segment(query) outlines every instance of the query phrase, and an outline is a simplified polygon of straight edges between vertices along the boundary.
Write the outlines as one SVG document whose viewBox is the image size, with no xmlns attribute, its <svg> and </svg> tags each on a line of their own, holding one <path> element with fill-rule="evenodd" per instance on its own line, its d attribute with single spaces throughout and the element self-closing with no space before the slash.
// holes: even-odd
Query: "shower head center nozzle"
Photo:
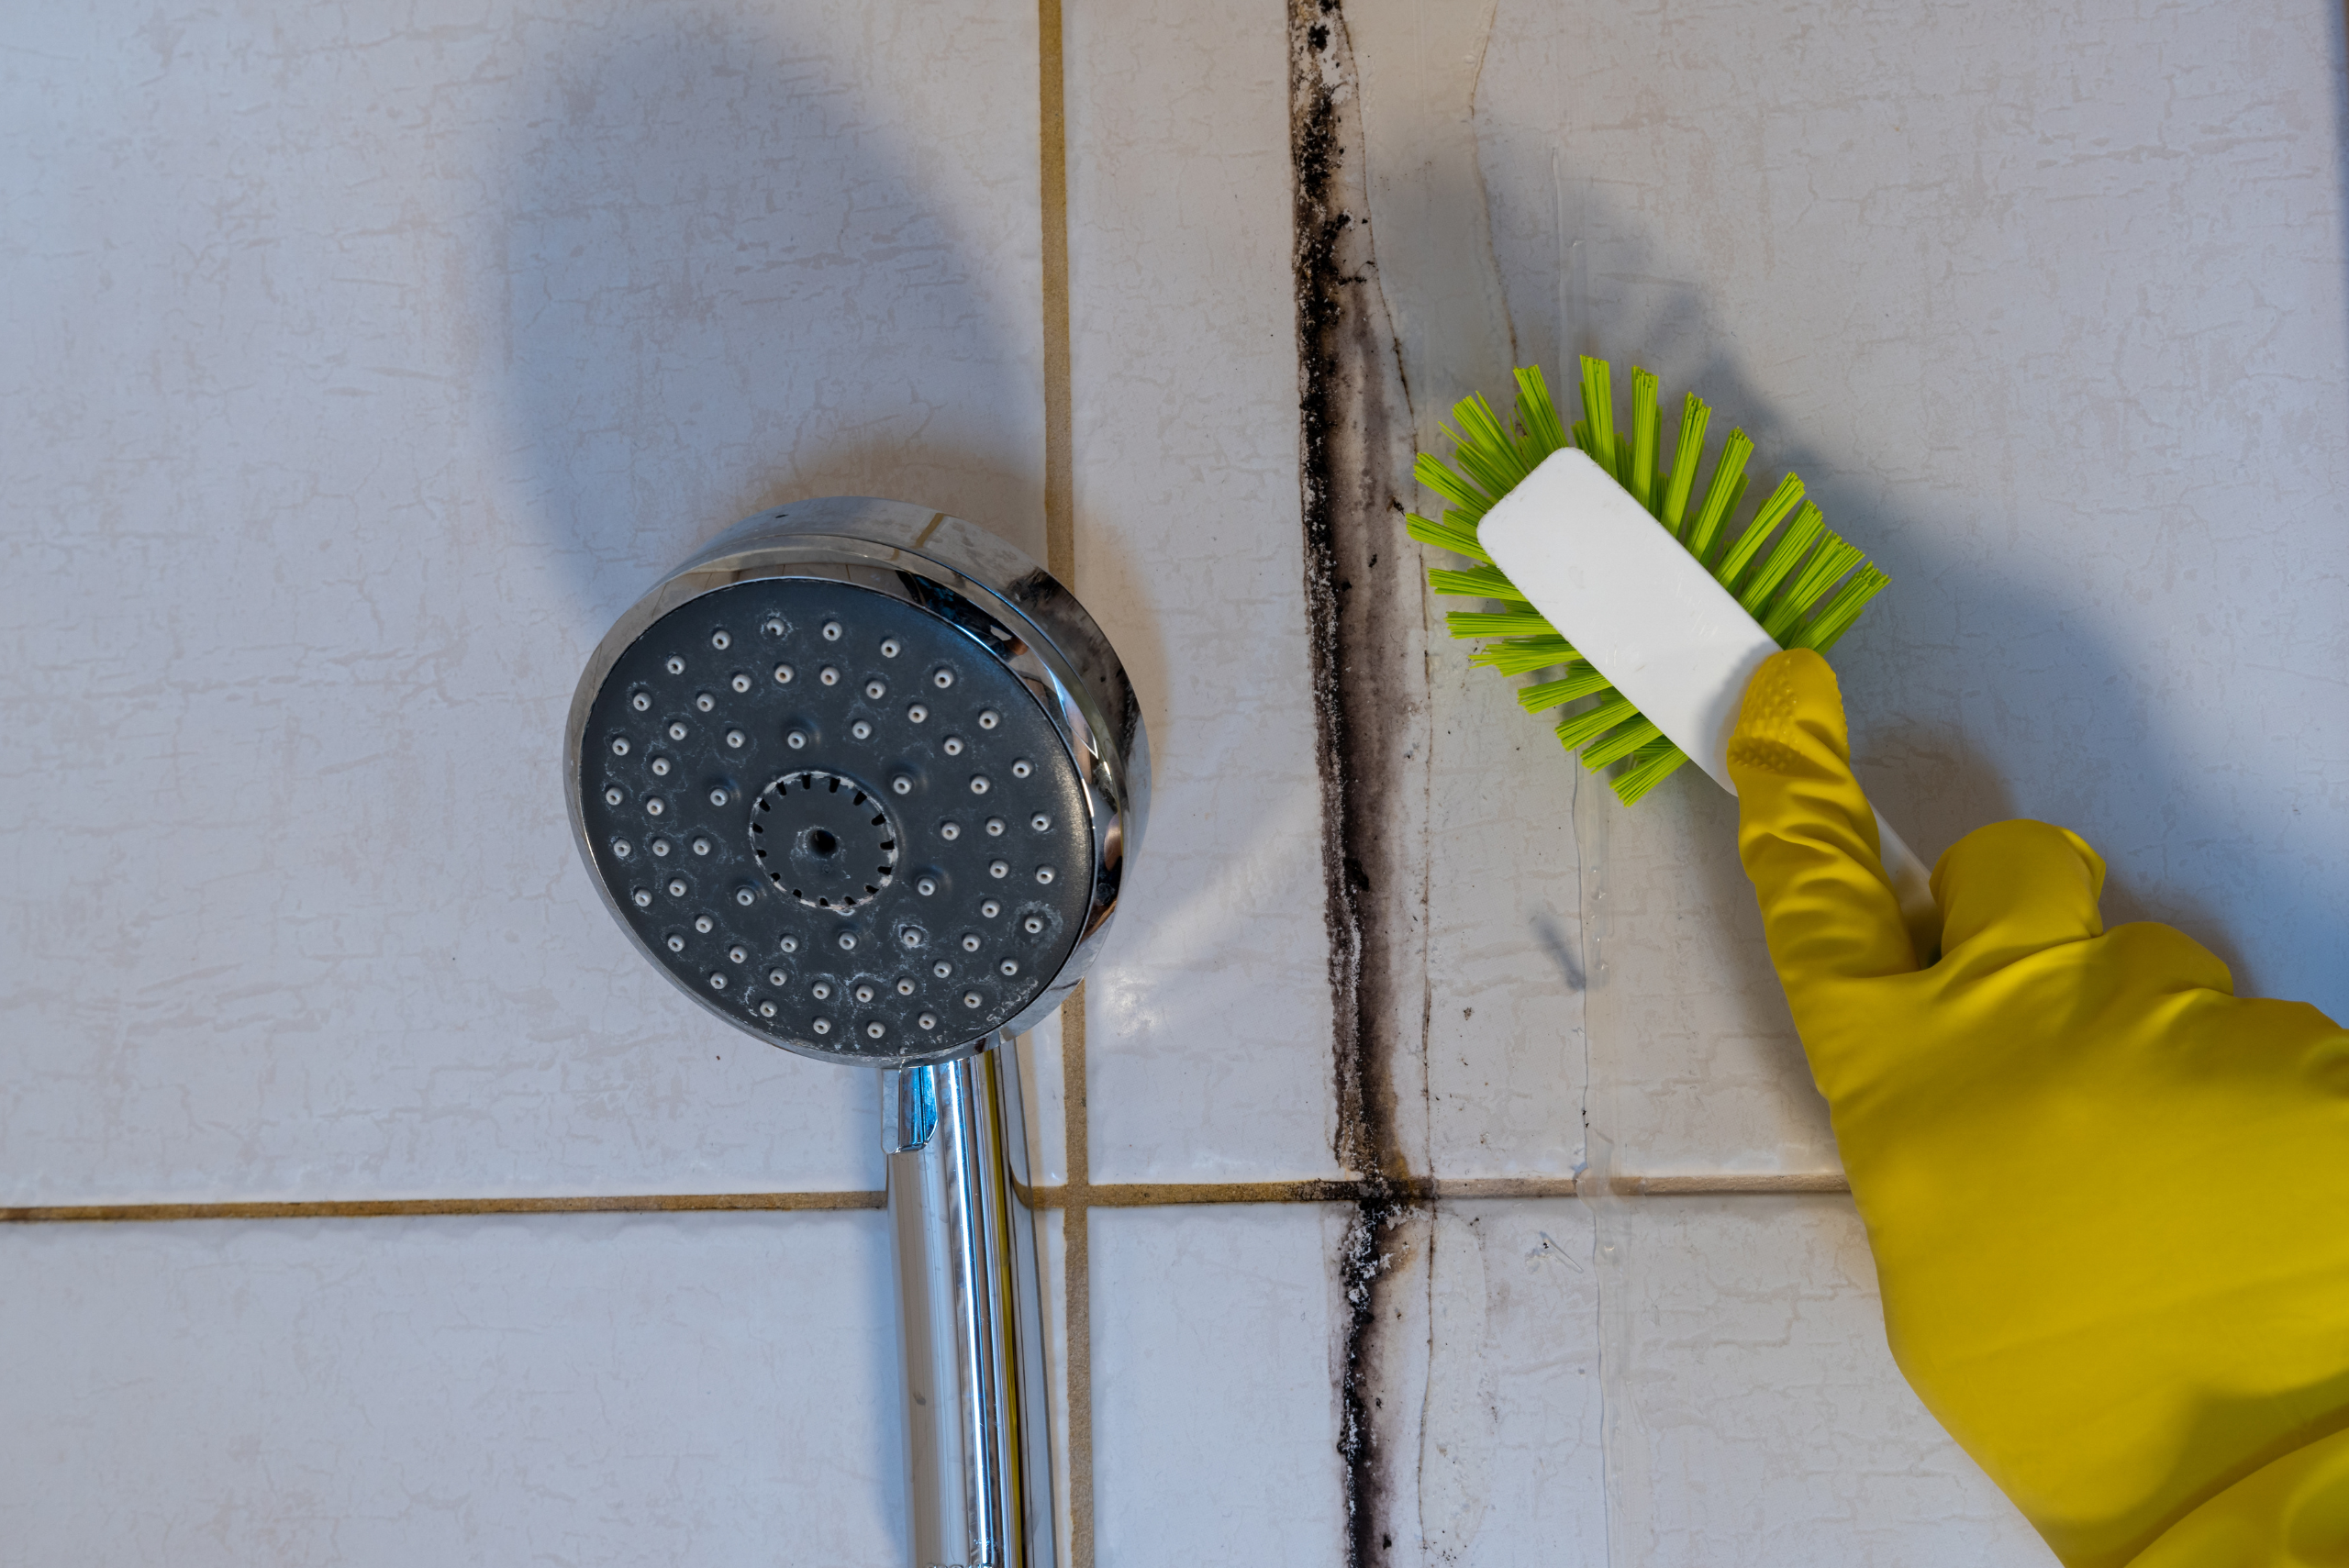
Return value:
<svg viewBox="0 0 2349 1568">
<path fill-rule="evenodd" d="M 812 909 L 837 912 L 852 910 L 880 895 L 896 878 L 899 835 L 878 792 L 851 777 L 823 769 L 791 772 L 771 782 L 757 797 L 749 822 L 751 853 L 772 885 Z"/>
</svg>

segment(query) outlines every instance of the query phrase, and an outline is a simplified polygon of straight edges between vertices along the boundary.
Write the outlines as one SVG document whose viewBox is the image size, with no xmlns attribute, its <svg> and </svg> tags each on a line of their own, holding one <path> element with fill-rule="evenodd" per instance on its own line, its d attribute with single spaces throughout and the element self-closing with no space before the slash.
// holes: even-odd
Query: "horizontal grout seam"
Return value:
<svg viewBox="0 0 2349 1568">
<path fill-rule="evenodd" d="M 882 1191 L 808 1191 L 805 1192 L 348 1200 L 59 1205 L 0 1207 L 0 1224 L 94 1223 L 635 1213 L 858 1211 L 886 1208 Z M 1364 1195 L 1365 1183 L 1343 1178 L 1225 1183 L 1133 1183 L 1016 1187 L 1020 1196 L 1037 1209 L 1127 1208 L 1239 1204 L 1352 1203 Z M 1602 1188 L 1607 1196 L 1758 1195 L 1845 1193 L 1849 1184 L 1837 1173 L 1732 1173 L 1616 1176 Z M 1568 1177 L 1501 1177 L 1494 1178 L 1406 1178 L 1386 1184 L 1387 1195 L 1408 1203 L 1599 1195 L 1600 1186 Z"/>
<path fill-rule="evenodd" d="M 678 1212 L 878 1210 L 885 1207 L 885 1195 L 879 1191 L 808 1192 L 496 1197 L 76 1205 L 0 1207 L 0 1223 L 139 1222 L 185 1220 L 394 1218 L 450 1216 Z"/>
</svg>

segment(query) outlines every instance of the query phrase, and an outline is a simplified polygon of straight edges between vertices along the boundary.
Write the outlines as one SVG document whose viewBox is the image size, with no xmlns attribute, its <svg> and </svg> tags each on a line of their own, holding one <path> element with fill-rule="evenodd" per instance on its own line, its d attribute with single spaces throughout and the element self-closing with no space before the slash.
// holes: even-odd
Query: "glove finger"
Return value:
<svg viewBox="0 0 2349 1568">
<path fill-rule="evenodd" d="M 1844 715 L 1835 677 L 1824 659 L 1811 650 L 1795 650 L 1767 659 L 1750 682 L 1728 752 L 1728 767 L 1740 796 L 1740 856 L 1754 885 L 1773 960 L 1792 1001 L 1815 984 L 1903 973 L 1917 968 L 1916 951 L 1883 868 L 1874 814 L 1851 772 Z"/>
<path fill-rule="evenodd" d="M 2056 944 L 2097 937 L 2104 931 L 2099 904 L 2106 869 L 2101 858 L 2076 833 L 2041 821 L 2013 820 L 1986 826 L 1964 837 L 1944 854 L 1932 875 L 1933 893 L 1943 911 L 1943 963 L 1963 967 L 1997 966 Z"/>
</svg>

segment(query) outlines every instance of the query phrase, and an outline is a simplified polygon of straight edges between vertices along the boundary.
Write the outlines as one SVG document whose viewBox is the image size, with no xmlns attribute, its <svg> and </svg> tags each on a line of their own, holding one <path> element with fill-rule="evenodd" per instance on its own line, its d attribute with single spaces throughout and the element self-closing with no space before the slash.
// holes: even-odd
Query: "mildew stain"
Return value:
<svg viewBox="0 0 2349 1568">
<path fill-rule="evenodd" d="M 1391 1303 L 1397 1228 L 1416 1212 L 1397 1129 L 1396 1057 L 1403 1027 L 1420 1028 L 1417 1003 L 1404 1019 L 1405 899 L 1415 899 L 1399 803 L 1424 699 L 1410 650 L 1421 613 L 1400 525 L 1412 430 L 1386 308 L 1379 293 L 1365 209 L 1353 71 L 1340 0 L 1290 0 L 1291 114 L 1306 607 L 1316 715 L 1336 1104 L 1335 1157 L 1363 1180 L 1341 1262 L 1347 1321 L 1338 1365 L 1350 1568 L 1385 1562 L 1393 1542 L 1386 1527 L 1399 1461 L 1412 1449 L 1382 1429 L 1381 1373 L 1398 1317 Z"/>
</svg>

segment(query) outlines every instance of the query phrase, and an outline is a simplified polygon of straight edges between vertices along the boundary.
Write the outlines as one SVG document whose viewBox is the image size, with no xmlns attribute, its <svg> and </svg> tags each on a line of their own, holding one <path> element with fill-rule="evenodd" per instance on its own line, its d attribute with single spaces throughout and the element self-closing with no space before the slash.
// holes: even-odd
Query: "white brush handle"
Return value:
<svg viewBox="0 0 2349 1568">
<path fill-rule="evenodd" d="M 1725 758 L 1747 683 L 1778 646 L 1693 556 L 1586 452 L 1568 447 L 1551 455 L 1486 514 L 1477 539 L 1495 564 L 1613 685 L 1722 787 L 1735 793 Z M 1928 869 L 1878 813 L 1876 817 L 1885 873 L 1911 929 L 1933 922 Z"/>
</svg>

